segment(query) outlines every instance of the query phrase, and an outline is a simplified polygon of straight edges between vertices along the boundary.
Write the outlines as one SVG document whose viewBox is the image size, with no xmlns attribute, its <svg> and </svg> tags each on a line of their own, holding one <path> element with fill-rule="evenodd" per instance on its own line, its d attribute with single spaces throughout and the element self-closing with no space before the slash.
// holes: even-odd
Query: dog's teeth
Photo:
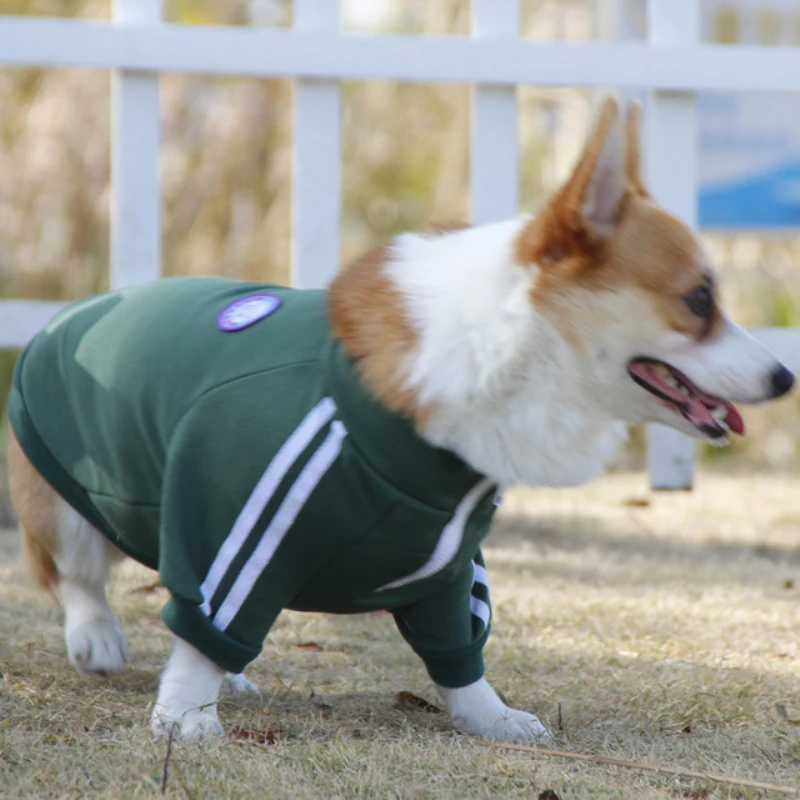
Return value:
<svg viewBox="0 0 800 800">
<path fill-rule="evenodd" d="M 688 394 L 688 390 L 683 385 L 667 367 L 663 365 L 656 365 L 655 371 L 659 378 L 667 385 L 682 392 L 684 394 Z"/>
<path fill-rule="evenodd" d="M 710 414 L 721 428 L 727 433 L 730 429 L 726 421 L 727 414 L 727 410 L 724 406 L 720 405 L 708 410 Z M 720 437 L 720 444 L 727 444 L 728 442 L 727 436 L 723 437 Z"/>
<path fill-rule="evenodd" d="M 713 408 L 709 412 L 714 419 L 720 424 L 726 428 L 725 420 L 727 416 L 727 409 L 723 406 L 720 405 Z"/>
<path fill-rule="evenodd" d="M 669 372 L 665 372 L 664 374 L 660 376 L 663 381 L 667 384 L 673 387 L 679 387 L 680 385 L 673 375 Z"/>
</svg>

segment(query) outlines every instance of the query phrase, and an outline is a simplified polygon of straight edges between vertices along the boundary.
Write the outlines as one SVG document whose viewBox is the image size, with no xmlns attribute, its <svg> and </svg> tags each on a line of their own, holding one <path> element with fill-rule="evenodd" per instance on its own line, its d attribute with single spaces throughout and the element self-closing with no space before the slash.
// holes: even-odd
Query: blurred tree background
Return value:
<svg viewBox="0 0 800 800">
<path fill-rule="evenodd" d="M 165 274 L 225 274 L 244 279 L 290 281 L 291 83 L 284 81 L 167 74 L 162 77 L 162 117 L 163 254 Z M 0 73 L 0 293 L 6 297 L 72 299 L 107 288 L 108 261 L 110 76 L 105 70 L 4 68 Z M 468 177 L 470 90 L 466 85 L 415 85 L 373 80 L 343 85 L 342 263 L 402 230 L 419 228 L 429 222 L 469 219 Z M 588 91 L 520 88 L 521 210 L 535 210 L 568 171 L 590 123 L 593 97 Z M 797 325 L 800 294 L 796 241 L 714 237 L 708 241 L 726 276 L 726 299 L 737 320 L 749 325 Z M 343 26 L 348 32 L 466 35 L 471 27 L 468 0 L 343 0 Z M 791 400 L 746 413 L 752 436 L 726 450 L 709 450 L 706 457 L 728 463 L 732 454 L 742 455 L 750 466 L 790 468 L 800 445 L 799 401 Z M 292 12 L 290 0 L 165 0 L 165 20 L 187 24 L 289 26 Z M 522 0 L 522 29 L 527 38 L 583 40 L 594 36 L 587 0 Z M 0 13 L 109 19 L 111 0 L 0 0 Z M 0 360 L 0 394 L 3 404 L 16 353 L 5 352 Z M 641 463 L 641 434 L 635 434 L 622 463 Z"/>
</svg>

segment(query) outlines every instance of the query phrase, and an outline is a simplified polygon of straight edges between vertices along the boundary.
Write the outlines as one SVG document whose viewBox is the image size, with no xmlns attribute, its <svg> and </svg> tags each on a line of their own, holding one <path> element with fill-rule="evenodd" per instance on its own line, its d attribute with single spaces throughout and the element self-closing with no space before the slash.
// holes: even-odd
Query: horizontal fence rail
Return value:
<svg viewBox="0 0 800 800">
<path fill-rule="evenodd" d="M 2 299 L 0 303 L 0 348 L 18 348 L 24 346 L 37 332 L 43 328 L 56 313 L 65 307 L 66 303 L 53 301 L 19 300 Z"/>
<path fill-rule="evenodd" d="M 477 38 L 404 35 L 349 35 L 338 32 L 310 30 L 280 30 L 163 24 L 157 26 L 66 20 L 2 17 L 0 21 L 0 65 L 74 66 L 161 72 L 175 71 L 224 75 L 349 80 L 384 79 L 414 82 L 457 82 L 483 84 L 641 88 L 681 91 L 798 91 L 800 87 L 800 49 L 790 47 L 724 46 L 706 44 L 676 45 L 589 42 L 577 44 L 527 41 L 516 37 Z"/>
<path fill-rule="evenodd" d="M 696 155 L 695 94 L 702 91 L 800 92 L 800 48 L 705 45 L 698 42 L 699 0 L 648 0 L 648 41 L 575 43 L 526 41 L 520 35 L 520 0 L 472 0 L 472 36 L 354 35 L 341 32 L 339 0 L 294 0 L 294 27 L 287 29 L 176 25 L 162 23 L 162 0 L 114 0 L 112 22 L 0 16 L 0 66 L 81 67 L 112 71 L 111 286 L 116 289 L 161 275 L 160 188 L 157 181 L 160 141 L 159 74 L 169 72 L 294 80 L 292 283 L 302 287 L 323 286 L 338 268 L 341 195 L 341 81 L 384 80 L 433 83 L 456 82 L 472 85 L 470 174 L 472 222 L 482 223 L 512 216 L 517 211 L 519 158 L 517 86 L 647 89 L 648 112 L 642 149 L 650 185 L 659 202 L 692 225 L 696 222 Z M 649 426 L 648 467 L 653 488 L 682 489 L 693 485 L 694 443 L 665 427 Z M 44 301 L 0 300 L 0 348 L 23 347 L 64 304 Z M 758 329 L 754 331 L 794 372 L 800 372 L 800 330 Z"/>
</svg>

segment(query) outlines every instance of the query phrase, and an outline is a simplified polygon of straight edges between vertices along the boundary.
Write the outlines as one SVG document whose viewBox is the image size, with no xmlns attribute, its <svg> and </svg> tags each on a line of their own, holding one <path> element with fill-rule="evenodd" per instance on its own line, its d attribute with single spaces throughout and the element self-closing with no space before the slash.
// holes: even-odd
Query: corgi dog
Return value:
<svg viewBox="0 0 800 800">
<path fill-rule="evenodd" d="M 615 100 L 607 100 L 571 176 L 537 215 L 487 225 L 400 236 L 340 272 L 326 291 L 303 291 L 215 278 L 173 278 L 84 300 L 61 313 L 35 338 L 19 361 L 10 400 L 10 487 L 25 547 L 39 585 L 57 593 L 64 610 L 67 653 L 80 672 L 103 675 L 121 670 L 129 658 L 126 640 L 105 599 L 110 566 L 126 554 L 157 570 L 171 596 L 163 618 L 176 637 L 152 713 L 152 731 L 197 739 L 223 734 L 215 706 L 221 690 L 257 691 L 241 672 L 256 656 L 282 608 L 343 613 L 388 609 L 442 694 L 456 729 L 497 740 L 546 741 L 549 734 L 535 714 L 507 707 L 484 677 L 482 650 L 490 629 L 491 605 L 480 543 L 489 530 L 498 486 L 576 486 L 599 475 L 624 438 L 628 423 L 660 423 L 702 440 L 718 440 L 745 430 L 735 403 L 763 402 L 789 392 L 795 377 L 755 338 L 727 318 L 719 303 L 717 274 L 697 234 L 654 202 L 640 175 L 638 107 L 623 120 Z"/>
</svg>

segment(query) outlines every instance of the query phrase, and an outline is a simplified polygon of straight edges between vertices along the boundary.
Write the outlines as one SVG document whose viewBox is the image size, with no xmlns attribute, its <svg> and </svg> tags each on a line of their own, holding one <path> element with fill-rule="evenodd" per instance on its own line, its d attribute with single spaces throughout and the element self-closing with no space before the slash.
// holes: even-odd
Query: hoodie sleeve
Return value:
<svg viewBox="0 0 800 800">
<path fill-rule="evenodd" d="M 249 376 L 208 395 L 182 420 L 172 440 L 164 474 L 158 569 L 162 581 L 172 596 L 162 615 L 169 628 L 227 671 L 240 672 L 259 652 L 272 624 L 328 556 L 322 547 L 312 547 L 303 532 L 317 530 L 314 496 L 328 491 L 330 469 L 337 457 L 346 432 L 321 401 L 304 416 L 295 403 L 287 412 L 287 424 L 265 426 L 258 406 L 267 384 L 275 385 L 282 377 L 272 373 L 267 379 L 259 375 Z"/>
<path fill-rule="evenodd" d="M 460 571 L 455 580 L 437 593 L 393 612 L 400 633 L 424 662 L 431 678 L 439 685 L 450 688 L 465 686 L 480 679 L 485 672 L 482 651 L 489 634 L 491 615 L 488 580 L 482 553 L 479 549 L 466 567 Z"/>
</svg>

